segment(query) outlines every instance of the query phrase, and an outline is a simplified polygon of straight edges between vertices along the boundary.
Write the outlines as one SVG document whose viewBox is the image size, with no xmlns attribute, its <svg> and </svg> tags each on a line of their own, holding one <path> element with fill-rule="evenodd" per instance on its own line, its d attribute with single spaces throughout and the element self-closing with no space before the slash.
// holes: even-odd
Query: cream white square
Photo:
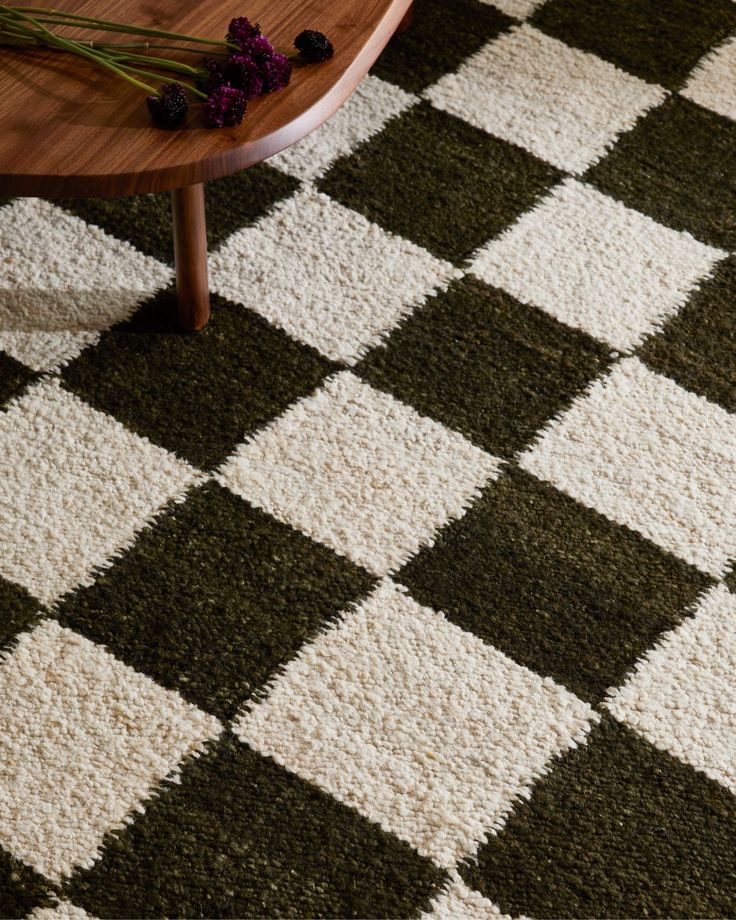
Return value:
<svg viewBox="0 0 736 920">
<path fill-rule="evenodd" d="M 233 728 L 239 738 L 413 845 L 419 852 L 448 868 L 473 851 L 491 830 L 500 828 L 518 795 L 523 797 L 553 757 L 583 739 L 595 716 L 590 707 L 553 682 L 518 665 L 471 634 L 449 623 L 442 614 L 421 606 L 387 580 L 359 608 L 347 611 L 337 626 L 321 634 L 284 668 L 267 692 L 265 700 L 242 715 Z"/>
<path fill-rule="evenodd" d="M 631 129 L 642 114 L 665 99 L 667 93 L 661 87 L 648 84 L 594 55 L 571 47 L 525 24 L 500 35 L 467 60 L 457 72 L 445 75 L 424 93 L 432 104 L 488 132 L 520 146 L 537 156 L 568 172 L 581 173 L 604 154 L 622 132 Z"/>
<path fill-rule="evenodd" d="M 723 576 L 736 552 L 736 417 L 717 405 L 678 386 L 674 381 L 651 371 L 633 357 L 620 362 L 606 378 L 599 380 L 560 418 L 552 422 L 520 460 L 521 467 L 619 523 L 628 526 L 674 554 L 714 576 Z"/>
<path fill-rule="evenodd" d="M 96 920 L 90 914 L 68 901 L 59 901 L 55 907 L 37 907 L 29 914 L 27 920 Z"/>
<path fill-rule="evenodd" d="M 441 289 L 460 272 L 415 244 L 389 233 L 356 212 L 346 208 L 309 187 L 283 203 L 261 221 L 234 234 L 211 259 L 211 287 L 225 297 L 252 308 L 296 338 L 316 348 L 330 358 L 352 364 L 436 290 Z"/>
<path fill-rule="evenodd" d="M 274 422 L 238 448 L 219 473 L 220 481 L 245 499 L 375 573 L 384 574 L 405 562 L 422 546 L 432 542 L 435 532 L 449 521 L 462 515 L 486 482 L 498 475 L 500 461 L 468 442 L 464 437 L 362 382 L 348 371 L 332 377 L 318 392 L 294 405 Z"/>
<path fill-rule="evenodd" d="M 481 0 L 481 2 L 494 6 L 503 12 L 518 19 L 526 19 L 544 0 Z"/>
<path fill-rule="evenodd" d="M 15 648 L 4 654 L 0 669 L 0 842 L 9 852 L 50 879 L 58 882 L 79 866 L 89 867 L 100 855 L 100 846 L 107 831 L 124 826 L 158 782 L 177 773 L 182 759 L 201 751 L 205 742 L 216 737 L 222 729 L 218 721 L 119 661 L 95 644 L 50 620 L 21 636 Z"/>
<path fill-rule="evenodd" d="M 670 229 L 575 180 L 567 180 L 477 255 L 471 271 L 490 284 L 505 289 L 521 301 L 541 308 L 568 325 L 581 329 L 621 350 L 633 349 L 649 333 L 686 303 L 695 287 L 712 272 L 714 265 L 728 254 L 695 240 L 690 234 Z"/>
<path fill-rule="evenodd" d="M 682 95 L 702 106 L 729 118 L 736 120 L 736 36 L 731 38 L 705 56 L 693 71 L 681 92 Z"/>
<path fill-rule="evenodd" d="M 606 704 L 614 716 L 634 729 L 661 750 L 665 750 L 736 792 L 736 599 L 724 585 L 718 585 L 704 596 L 694 614 L 666 636 L 646 656 L 623 686 L 611 693 Z"/>
<path fill-rule="evenodd" d="M 48 202 L 36 199 L 18 199 L 0 212 L 0 348 L 36 371 L 51 370 L 68 361 L 97 339 L 101 331 L 126 318 L 147 298 L 170 283 L 172 276 L 170 268 Z"/>
<path fill-rule="evenodd" d="M 432 908 L 422 916 L 422 920 L 513 920 L 509 915 L 503 914 L 497 906 L 478 892 L 468 887 L 457 873 L 451 873 L 452 880 L 444 892 L 433 901 Z"/>
<path fill-rule="evenodd" d="M 270 164 L 301 180 L 311 180 L 322 174 L 337 158 L 348 154 L 362 142 L 382 129 L 388 120 L 399 114 L 417 101 L 417 97 L 396 86 L 369 74 L 361 83 L 345 104 L 318 129 L 269 160 Z"/>
<path fill-rule="evenodd" d="M 111 417 L 95 410 L 62 388 L 56 379 L 40 382 L 0 414 L 0 564 L 0 575 L 24 586 L 46 605 L 77 585 L 90 583 L 93 569 L 130 544 L 137 533 L 168 501 L 179 496 L 202 475 L 163 449 L 130 432 Z"/>
</svg>

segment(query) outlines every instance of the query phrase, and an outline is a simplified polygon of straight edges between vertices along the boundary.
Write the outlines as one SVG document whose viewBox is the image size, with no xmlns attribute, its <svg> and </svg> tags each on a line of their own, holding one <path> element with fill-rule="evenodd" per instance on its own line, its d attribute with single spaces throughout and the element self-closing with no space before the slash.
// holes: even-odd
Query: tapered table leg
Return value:
<svg viewBox="0 0 736 920">
<path fill-rule="evenodd" d="M 173 233 L 179 320 L 184 328 L 192 331 L 202 329 L 210 318 L 210 303 L 208 279 L 207 251 L 204 185 L 200 183 L 171 191 Z"/>
</svg>

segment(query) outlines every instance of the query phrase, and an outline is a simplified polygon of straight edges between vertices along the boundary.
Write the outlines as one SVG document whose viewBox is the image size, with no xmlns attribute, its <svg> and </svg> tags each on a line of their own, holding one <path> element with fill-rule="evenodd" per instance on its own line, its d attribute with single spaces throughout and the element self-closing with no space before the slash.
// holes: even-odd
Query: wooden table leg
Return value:
<svg viewBox="0 0 736 920">
<path fill-rule="evenodd" d="M 173 233 L 179 320 L 184 328 L 191 331 L 203 329 L 210 317 L 210 303 L 208 279 L 207 251 L 204 185 L 200 183 L 171 191 Z"/>
</svg>

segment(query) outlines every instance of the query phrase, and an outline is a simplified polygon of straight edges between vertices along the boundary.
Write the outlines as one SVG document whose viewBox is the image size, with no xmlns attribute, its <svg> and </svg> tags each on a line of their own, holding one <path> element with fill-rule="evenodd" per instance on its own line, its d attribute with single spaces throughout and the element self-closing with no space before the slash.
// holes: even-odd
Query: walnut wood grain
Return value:
<svg viewBox="0 0 736 920">
<path fill-rule="evenodd" d="M 201 330 L 210 318 L 210 302 L 208 274 L 204 184 L 198 184 L 171 191 L 173 237 L 175 260 L 179 320 L 184 328 L 190 331 Z"/>
<path fill-rule="evenodd" d="M 87 15 L 220 38 L 233 15 L 246 15 L 260 23 L 264 32 L 280 50 L 288 51 L 294 38 L 304 27 L 324 31 L 334 43 L 336 53 L 330 61 L 316 65 L 296 65 L 290 87 L 251 103 L 242 126 L 216 130 L 203 128 L 199 111 L 192 110 L 185 130 L 167 132 L 152 127 L 144 104 L 144 92 L 80 59 L 65 54 L 0 48 L 0 196 L 79 197 L 114 197 L 183 188 L 218 178 L 264 160 L 309 133 L 341 106 L 363 77 L 409 10 L 411 0 L 246 0 L 236 5 L 222 0 L 52 0 L 41 4 Z M 95 32 L 64 30 L 69 37 L 100 38 Z"/>
</svg>

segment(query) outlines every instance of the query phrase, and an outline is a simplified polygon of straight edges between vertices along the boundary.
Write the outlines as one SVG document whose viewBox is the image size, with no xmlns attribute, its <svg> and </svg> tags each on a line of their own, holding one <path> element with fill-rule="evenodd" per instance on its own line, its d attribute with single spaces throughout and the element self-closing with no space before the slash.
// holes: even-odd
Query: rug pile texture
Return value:
<svg viewBox="0 0 736 920">
<path fill-rule="evenodd" d="M 736 4 L 730 0 L 417 0 L 413 27 L 391 44 L 348 104 L 315 134 L 267 163 L 208 187 L 213 316 L 201 335 L 177 329 L 167 196 L 108 201 L 5 199 L 0 211 L 0 915 L 37 920 L 138 917 L 630 918 L 736 917 L 736 142 Z"/>
</svg>

